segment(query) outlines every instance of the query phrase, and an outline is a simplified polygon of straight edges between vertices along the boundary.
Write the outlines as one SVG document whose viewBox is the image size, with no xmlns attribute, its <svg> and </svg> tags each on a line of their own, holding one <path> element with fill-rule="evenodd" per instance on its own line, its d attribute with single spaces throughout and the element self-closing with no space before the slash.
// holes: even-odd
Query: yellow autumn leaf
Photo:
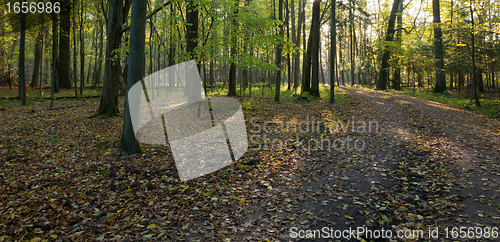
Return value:
<svg viewBox="0 0 500 242">
<path fill-rule="evenodd" d="M 32 242 L 37 242 L 41 241 L 41 238 L 39 237 L 34 237 L 36 238 L 32 238 L 31 241 Z"/>
<path fill-rule="evenodd" d="M 147 226 L 147 229 L 155 228 L 157 226 L 155 224 L 151 224 Z"/>
</svg>

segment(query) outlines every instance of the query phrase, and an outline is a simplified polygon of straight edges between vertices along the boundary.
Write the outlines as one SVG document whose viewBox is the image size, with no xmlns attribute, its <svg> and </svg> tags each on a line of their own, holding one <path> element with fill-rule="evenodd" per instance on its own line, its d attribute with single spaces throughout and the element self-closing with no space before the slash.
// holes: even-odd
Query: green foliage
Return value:
<svg viewBox="0 0 500 242">
<path fill-rule="evenodd" d="M 257 106 L 257 104 L 254 99 L 251 98 L 247 101 L 249 102 L 245 102 L 241 104 L 242 109 L 247 110 L 245 111 L 250 111 L 255 109 Z"/>
</svg>

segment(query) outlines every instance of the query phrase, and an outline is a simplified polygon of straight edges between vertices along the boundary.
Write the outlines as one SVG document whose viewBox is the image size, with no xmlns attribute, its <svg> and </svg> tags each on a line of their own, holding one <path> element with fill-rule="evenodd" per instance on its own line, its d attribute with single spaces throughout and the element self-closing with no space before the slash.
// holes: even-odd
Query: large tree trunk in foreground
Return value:
<svg viewBox="0 0 500 242">
<path fill-rule="evenodd" d="M 311 44 L 312 69 L 311 89 L 310 91 L 311 95 L 319 97 L 320 96 L 319 89 L 319 67 L 320 69 L 319 60 L 319 56 L 320 34 L 320 6 L 321 0 L 315 0 L 313 3 L 312 21 L 311 28 L 311 33 L 312 37 Z"/>
<path fill-rule="evenodd" d="M 435 79 L 436 79 L 435 83 L 434 92 L 446 92 L 446 85 L 444 69 L 443 50 L 441 25 L 440 14 L 440 5 L 439 0 L 433 0 L 433 16 L 434 30 L 434 34 L 435 42 L 434 40 L 435 56 L 435 68 L 436 66 Z"/>
<path fill-rule="evenodd" d="M 26 105 L 26 92 L 25 71 L 25 42 L 26 22 L 25 15 L 21 10 L 20 15 L 20 37 L 19 56 L 19 60 L 18 64 L 19 64 L 18 70 L 19 74 L 19 81 L 18 85 L 19 93 L 19 98 L 21 101 L 22 105 Z"/>
<path fill-rule="evenodd" d="M 377 82 L 377 89 L 382 90 L 387 90 L 387 85 L 389 78 L 389 61 L 390 57 L 389 43 L 385 43 L 385 45 L 383 48 L 382 62 L 379 74 L 379 78 Z M 395 28 L 394 27 L 398 10 L 401 0 L 394 0 L 390 16 L 386 35 L 385 42 L 392 42 L 394 39 Z"/>
<path fill-rule="evenodd" d="M 58 71 L 59 87 L 65 89 L 71 89 L 70 65 L 71 61 L 70 48 L 70 30 L 71 32 L 70 5 L 67 0 L 65 1 L 61 1 L 61 10 L 60 14 L 61 20 L 60 25 L 61 29 L 59 37 L 59 67 Z"/>
<path fill-rule="evenodd" d="M 121 72 L 120 57 L 119 53 L 115 51 L 121 47 L 121 38 L 122 34 L 121 30 L 123 22 L 123 17 L 124 9 L 123 0 L 109 0 L 109 10 L 107 26 L 107 37 L 106 52 L 104 76 L 102 94 L 99 107 L 97 114 L 104 114 L 109 117 L 118 115 L 119 111 L 118 106 L 119 82 L 119 76 Z"/>
<path fill-rule="evenodd" d="M 120 143 L 120 148 L 129 153 L 140 153 L 141 151 L 140 145 L 135 136 L 131 119 L 130 107 L 132 104 L 134 110 L 140 110 L 140 103 L 129 103 L 128 96 L 128 92 L 132 86 L 143 78 L 144 70 L 144 58 L 145 52 L 144 48 L 145 44 L 146 14 L 147 0 L 133 0 L 132 5 L 132 16 L 130 32 L 129 52 L 127 78 L 127 93 L 125 99 L 125 105 L 122 137 Z"/>
</svg>

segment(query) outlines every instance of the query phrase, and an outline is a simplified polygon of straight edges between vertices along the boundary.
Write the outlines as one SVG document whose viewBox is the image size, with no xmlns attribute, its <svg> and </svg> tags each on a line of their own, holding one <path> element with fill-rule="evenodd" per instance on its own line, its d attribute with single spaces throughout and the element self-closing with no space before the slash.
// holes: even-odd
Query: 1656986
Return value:
<svg viewBox="0 0 500 242">
<path fill-rule="evenodd" d="M 48 2 L 33 2 L 23 1 L 22 3 L 20 2 L 13 2 L 15 3 L 8 2 L 6 6 L 7 6 L 7 13 L 21 13 L 21 12 L 25 14 L 32 13 L 30 14 L 39 13 L 59 13 L 60 11 L 60 2 L 54 2 L 56 3 Z"/>
</svg>

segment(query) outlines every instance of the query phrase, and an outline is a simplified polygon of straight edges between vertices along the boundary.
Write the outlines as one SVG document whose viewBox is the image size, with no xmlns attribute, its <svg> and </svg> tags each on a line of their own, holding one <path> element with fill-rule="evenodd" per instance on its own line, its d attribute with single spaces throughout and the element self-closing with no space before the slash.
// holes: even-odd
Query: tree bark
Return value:
<svg viewBox="0 0 500 242">
<path fill-rule="evenodd" d="M 19 56 L 19 65 L 18 69 L 19 75 L 19 81 L 18 85 L 19 93 L 19 98 L 21 102 L 22 105 L 26 105 L 26 90 L 25 69 L 25 43 L 26 21 L 25 17 L 26 17 L 22 10 L 21 12 L 20 10 L 20 35 Z"/>
<path fill-rule="evenodd" d="M 330 35 L 331 36 L 330 51 L 330 62 L 329 60 L 330 66 L 330 98 L 329 100 L 332 105 L 334 102 L 334 91 L 336 75 L 336 21 L 336 0 L 332 0 L 331 13 Z"/>
<path fill-rule="evenodd" d="M 61 10 L 60 15 L 61 21 L 60 25 L 61 29 L 59 37 L 59 67 L 58 71 L 59 83 L 59 87 L 65 89 L 71 89 L 70 64 L 71 64 L 70 45 L 71 18 L 70 17 L 70 3 L 66 0 L 64 1 L 60 1 L 61 5 Z"/>
<path fill-rule="evenodd" d="M 311 33 L 312 37 L 311 44 L 311 54 L 312 68 L 311 87 L 310 91 L 311 95 L 319 97 L 320 96 L 319 89 L 319 56 L 320 34 L 320 6 L 321 0 L 315 0 L 313 3 L 312 21 L 311 28 Z"/>
<path fill-rule="evenodd" d="M 274 101 L 278 102 L 280 99 L 280 88 L 281 84 L 282 64 L 282 47 L 281 40 L 278 44 L 276 54 L 276 65 L 278 69 L 275 82 L 275 97 Z M 279 0 L 279 20 L 280 24 L 278 25 L 279 33 L 278 32 L 279 38 L 283 37 L 283 25 L 281 24 L 283 19 L 283 0 Z"/>
<path fill-rule="evenodd" d="M 59 88 L 58 87 L 58 17 L 56 13 L 52 12 L 52 43 L 53 41 L 52 50 L 52 63 L 51 84 L 51 97 L 52 95 L 51 104 L 51 108 L 53 105 L 53 99 L 54 93 L 57 93 Z M 54 4 L 56 0 L 51 0 L 52 4 Z"/>
<path fill-rule="evenodd" d="M 355 54 L 356 50 L 354 40 L 355 42 L 354 30 L 355 32 L 354 20 L 353 7 L 354 9 L 353 3 L 354 5 L 353 0 L 350 0 L 349 9 L 349 24 L 350 48 L 350 63 L 351 67 L 350 72 L 351 85 L 354 86 L 355 82 L 355 67 L 356 69 L 355 62 Z"/>
<path fill-rule="evenodd" d="M 476 70 L 475 61 L 475 32 L 474 34 L 475 29 L 474 22 L 474 18 L 473 14 L 474 12 L 472 7 L 472 3 L 471 1 L 469 8 L 470 8 L 471 22 L 471 29 L 472 27 L 471 34 L 471 39 L 472 45 L 471 47 L 472 51 L 471 55 L 472 61 L 472 77 L 473 95 L 475 102 L 476 106 L 480 107 L 480 102 L 478 96 L 477 89 L 477 85 L 475 75 L 475 68 Z"/>
<path fill-rule="evenodd" d="M 6 84 L 4 78 L 5 71 L 4 62 L 4 47 L 3 38 L 0 38 L 0 86 L 2 86 Z M 0 24 L 0 34 L 2 37 L 5 36 L 5 32 L 4 25 L 2 24 Z M 0 9 L 0 16 L 2 16 L 4 15 L 4 11 L 1 7 Z"/>
<path fill-rule="evenodd" d="M 132 17 L 130 31 L 130 37 L 127 79 L 127 94 L 125 98 L 125 105 L 123 126 L 123 130 L 120 145 L 121 149 L 129 153 L 141 153 L 140 143 L 136 139 L 132 125 L 131 116 L 131 109 L 135 111 L 140 109 L 140 103 L 129 103 L 128 92 L 135 83 L 143 79 L 144 71 L 145 39 L 147 0 L 132 0 Z"/>
<path fill-rule="evenodd" d="M 36 39 L 36 41 L 34 51 L 34 66 L 33 73 L 32 73 L 30 86 L 35 89 L 38 85 L 40 72 L 40 65 L 42 61 L 41 54 L 41 44 L 42 32 L 40 31 Z"/>
<path fill-rule="evenodd" d="M 444 69 L 444 62 L 443 57 L 444 53 L 442 41 L 441 21 L 440 18 L 440 5 L 439 0 L 433 0 L 433 16 L 434 30 L 434 34 L 435 64 L 436 69 L 435 76 L 435 83 L 434 92 L 446 92 L 446 83 Z"/>
<path fill-rule="evenodd" d="M 236 71 L 237 43 L 237 32 L 238 26 L 237 17 L 239 10 L 239 0 L 235 0 L 234 11 L 234 13 L 232 17 L 232 21 L 231 42 L 232 44 L 230 52 L 230 58 L 231 62 L 229 76 L 229 91 L 227 96 L 235 96 L 237 95 L 236 90 Z"/>
<path fill-rule="evenodd" d="M 312 34 L 310 33 L 307 43 L 307 46 L 306 53 L 304 53 L 303 64 L 303 72 L 302 70 L 303 75 L 302 80 L 301 93 L 305 93 L 306 92 L 310 93 L 311 87 L 310 81 L 311 79 L 311 61 L 312 57 L 311 53 L 312 39 Z"/>
<path fill-rule="evenodd" d="M 402 36 L 402 27 L 403 0 L 401 0 L 400 4 L 399 5 L 397 19 L 397 33 L 396 41 L 399 48 L 401 48 Z M 395 68 L 393 84 L 393 89 L 398 90 L 402 89 L 401 88 L 401 54 L 399 54 L 398 59 L 397 65 Z"/>
<path fill-rule="evenodd" d="M 82 95 L 83 93 L 83 89 L 85 85 L 85 71 L 85 47 L 83 33 L 84 23 L 83 19 L 84 13 L 84 1 L 81 1 L 80 10 L 80 19 L 79 23 L 80 25 L 79 29 L 80 47 L 80 94 Z"/>
<path fill-rule="evenodd" d="M 119 53 L 116 52 L 121 46 L 121 41 L 122 33 L 121 29 L 124 19 L 123 15 L 128 15 L 128 9 L 124 8 L 124 4 L 123 0 L 109 0 L 109 12 L 107 26 L 107 37 L 106 52 L 104 76 L 102 94 L 99 107 L 97 114 L 103 114 L 109 117 L 115 116 L 119 114 L 118 104 L 119 84 L 119 76 L 121 72 L 120 57 Z"/>
</svg>

